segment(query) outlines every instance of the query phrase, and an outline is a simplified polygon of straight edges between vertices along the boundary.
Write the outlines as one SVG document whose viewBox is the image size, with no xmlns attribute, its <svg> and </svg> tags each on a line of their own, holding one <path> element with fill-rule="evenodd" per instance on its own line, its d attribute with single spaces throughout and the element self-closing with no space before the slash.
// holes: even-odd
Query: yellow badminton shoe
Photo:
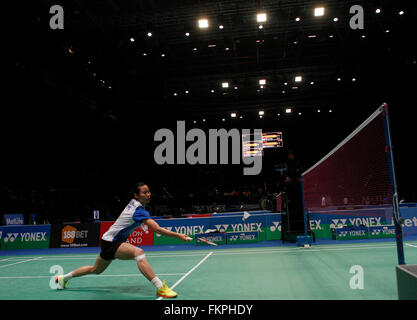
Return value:
<svg viewBox="0 0 417 320">
<path fill-rule="evenodd" d="M 69 281 L 70 280 L 64 280 L 64 276 L 62 275 L 58 275 L 57 277 L 56 275 L 55 282 L 59 285 L 59 289 L 65 289 Z"/>
<path fill-rule="evenodd" d="M 173 298 L 177 297 L 177 293 L 172 290 L 166 285 L 166 281 L 164 279 L 163 284 L 163 286 L 159 289 L 157 291 L 157 296 L 168 298 Z"/>
</svg>

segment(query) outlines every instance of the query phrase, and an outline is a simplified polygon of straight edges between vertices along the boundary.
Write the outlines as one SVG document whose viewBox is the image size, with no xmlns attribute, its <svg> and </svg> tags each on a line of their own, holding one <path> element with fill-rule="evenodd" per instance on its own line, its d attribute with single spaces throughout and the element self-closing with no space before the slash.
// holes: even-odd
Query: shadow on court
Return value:
<svg viewBox="0 0 417 320">
<path fill-rule="evenodd" d="M 133 294 L 136 296 L 151 297 L 155 297 L 155 291 L 152 287 L 146 288 L 141 286 L 135 285 L 128 286 L 124 285 L 118 286 L 101 286 L 83 287 L 75 288 L 77 287 L 66 288 L 64 292 L 91 292 L 103 294 L 112 294 L 110 295 L 119 294 Z"/>
</svg>

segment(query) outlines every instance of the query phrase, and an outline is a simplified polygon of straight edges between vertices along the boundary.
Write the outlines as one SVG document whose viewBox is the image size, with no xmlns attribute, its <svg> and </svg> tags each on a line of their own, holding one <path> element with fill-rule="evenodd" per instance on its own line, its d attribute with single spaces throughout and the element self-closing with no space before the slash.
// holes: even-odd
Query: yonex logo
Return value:
<svg viewBox="0 0 417 320">
<path fill-rule="evenodd" d="M 227 224 L 223 225 L 215 225 L 217 231 L 219 232 L 223 232 L 227 231 L 227 229 L 229 225 Z"/>
<path fill-rule="evenodd" d="M 380 229 L 374 229 L 371 233 L 371 235 L 379 235 L 381 231 Z"/>
<path fill-rule="evenodd" d="M 9 242 L 10 239 L 10 242 L 14 242 L 18 235 L 18 233 L 7 233 L 7 235 L 4 239 L 4 242 Z"/>
<path fill-rule="evenodd" d="M 347 219 L 332 219 L 332 223 L 330 224 L 330 228 L 341 228 L 347 225 L 346 224 Z"/>
<path fill-rule="evenodd" d="M 280 231 L 281 231 L 281 227 L 280 222 L 272 222 L 273 224 L 274 225 L 270 227 L 271 232 Z"/>
<path fill-rule="evenodd" d="M 341 231 L 339 234 L 340 237 L 346 237 L 348 232 L 346 231 Z"/>
</svg>

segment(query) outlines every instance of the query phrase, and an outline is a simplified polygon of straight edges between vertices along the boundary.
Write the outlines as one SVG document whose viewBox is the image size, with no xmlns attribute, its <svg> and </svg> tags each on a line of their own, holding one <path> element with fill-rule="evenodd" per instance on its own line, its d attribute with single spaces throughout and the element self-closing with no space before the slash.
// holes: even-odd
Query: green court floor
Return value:
<svg viewBox="0 0 417 320">
<path fill-rule="evenodd" d="M 397 299 L 397 293 L 395 267 L 397 263 L 396 246 L 389 241 L 379 243 L 368 243 L 328 245 L 315 245 L 310 248 L 288 247 L 260 247 L 235 249 L 217 248 L 204 250 L 176 251 L 154 251 L 146 253 L 148 260 L 159 277 L 167 280 L 168 285 L 178 292 L 177 300 L 233 300 L 262 299 L 285 300 L 313 299 L 328 300 Z M 134 261 L 114 261 L 102 275 L 92 275 L 72 279 L 66 290 L 53 290 L 50 286 L 50 279 L 55 275 L 50 272 L 52 266 L 61 266 L 65 273 L 84 265 L 93 265 L 97 254 L 61 254 L 38 256 L 0 256 L 0 300 L 132 300 L 157 300 L 154 287 L 140 274 Z M 407 264 L 417 264 L 417 240 L 404 243 L 405 256 Z M 358 276 L 357 271 L 350 273 L 351 266 L 359 265 L 363 271 L 363 288 L 352 289 L 350 285 L 352 277 Z"/>
</svg>

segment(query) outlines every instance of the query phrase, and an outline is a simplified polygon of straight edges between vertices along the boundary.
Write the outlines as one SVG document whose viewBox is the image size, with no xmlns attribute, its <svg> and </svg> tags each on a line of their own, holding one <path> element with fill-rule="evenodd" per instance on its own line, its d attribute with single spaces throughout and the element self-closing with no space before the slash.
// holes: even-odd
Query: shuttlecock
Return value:
<svg viewBox="0 0 417 320">
<path fill-rule="evenodd" d="M 245 211 L 243 216 L 242 219 L 244 221 L 250 217 L 251 215 L 246 211 Z"/>
</svg>

